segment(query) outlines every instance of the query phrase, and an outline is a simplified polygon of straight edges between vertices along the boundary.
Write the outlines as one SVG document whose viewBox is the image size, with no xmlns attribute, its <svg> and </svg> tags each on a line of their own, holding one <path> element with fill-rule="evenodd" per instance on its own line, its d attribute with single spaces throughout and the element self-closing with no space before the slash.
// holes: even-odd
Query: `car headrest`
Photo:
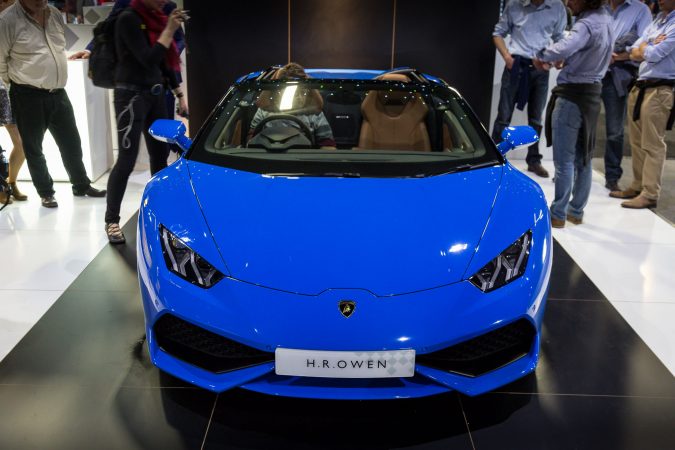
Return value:
<svg viewBox="0 0 675 450">
<path fill-rule="evenodd" d="M 410 82 L 411 80 L 407 75 L 399 73 L 386 73 L 376 77 L 376 80 L 387 81 Z"/>
</svg>

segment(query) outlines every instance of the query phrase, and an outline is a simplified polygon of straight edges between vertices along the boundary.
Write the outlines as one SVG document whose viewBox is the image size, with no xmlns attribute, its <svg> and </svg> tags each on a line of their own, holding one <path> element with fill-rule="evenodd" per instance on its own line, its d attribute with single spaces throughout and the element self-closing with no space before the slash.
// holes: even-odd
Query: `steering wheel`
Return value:
<svg viewBox="0 0 675 450">
<path fill-rule="evenodd" d="M 275 114 L 267 117 L 260 121 L 254 129 L 253 134 L 254 136 L 260 133 L 263 128 L 267 123 L 278 120 L 287 120 L 293 122 L 299 126 L 300 130 L 311 143 L 312 147 L 316 146 L 313 133 L 310 129 L 302 120 L 297 117 L 293 115 L 287 114 Z"/>
</svg>

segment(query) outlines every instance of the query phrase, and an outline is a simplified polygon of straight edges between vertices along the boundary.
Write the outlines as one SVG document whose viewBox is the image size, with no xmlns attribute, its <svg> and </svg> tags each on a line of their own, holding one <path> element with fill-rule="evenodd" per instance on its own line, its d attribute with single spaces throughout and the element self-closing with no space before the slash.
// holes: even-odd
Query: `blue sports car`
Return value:
<svg viewBox="0 0 675 450">
<path fill-rule="evenodd" d="M 240 78 L 225 94 L 192 142 L 180 121 L 157 121 L 150 130 L 154 137 L 183 147 L 183 157 L 151 179 L 144 193 L 138 223 L 138 270 L 146 322 L 147 340 L 152 361 L 159 369 L 216 393 L 237 387 L 273 395 L 331 399 L 386 399 L 427 396 L 455 390 L 473 396 L 500 387 L 533 371 L 538 361 L 541 328 L 552 263 L 550 218 L 541 188 L 507 162 L 503 155 L 510 149 L 535 142 L 539 137 L 528 127 L 507 127 L 503 142 L 496 146 L 463 98 L 442 80 L 411 69 L 388 71 L 315 69 L 290 76 L 275 67 Z"/>
</svg>

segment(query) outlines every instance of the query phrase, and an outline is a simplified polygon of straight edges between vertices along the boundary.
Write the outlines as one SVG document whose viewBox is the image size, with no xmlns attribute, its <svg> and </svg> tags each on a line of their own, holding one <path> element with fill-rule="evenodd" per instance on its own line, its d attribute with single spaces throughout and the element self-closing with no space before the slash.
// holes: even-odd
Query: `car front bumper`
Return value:
<svg viewBox="0 0 675 450">
<path fill-rule="evenodd" d="M 267 288 L 228 278 L 208 289 L 203 289 L 178 278 L 167 270 L 161 258 L 139 258 L 138 266 L 150 354 L 154 364 L 172 375 L 209 390 L 220 392 L 237 387 L 274 395 L 331 399 L 380 399 L 420 397 L 455 390 L 472 396 L 492 390 L 524 376 L 534 370 L 538 361 L 540 334 L 551 266 L 550 236 L 534 236 L 545 251 L 532 252 L 543 257 L 531 258 L 524 276 L 487 294 L 465 281 L 423 291 L 380 298 L 362 289 L 329 289 L 317 296 L 301 295 Z M 278 376 L 274 372 L 274 352 L 277 347 L 295 349 L 341 351 L 370 351 L 414 349 L 417 355 L 415 377 L 382 379 L 342 379 Z M 158 343 L 155 325 L 167 313 L 204 330 L 261 353 L 271 355 L 268 361 L 226 371 L 207 370 L 194 362 L 166 351 Z M 473 376 L 432 367 L 423 362 L 425 357 L 523 320 L 528 322 L 533 330 L 529 350 L 520 357 Z M 340 314 L 338 303 L 345 298 L 356 302 L 355 313 L 347 319 Z M 143 245 L 139 238 L 139 256 Z"/>
</svg>

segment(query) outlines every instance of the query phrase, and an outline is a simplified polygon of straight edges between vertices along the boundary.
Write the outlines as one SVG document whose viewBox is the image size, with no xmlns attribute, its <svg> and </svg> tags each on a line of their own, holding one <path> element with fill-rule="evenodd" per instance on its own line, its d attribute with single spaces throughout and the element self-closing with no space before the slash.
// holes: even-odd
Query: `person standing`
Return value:
<svg viewBox="0 0 675 450">
<path fill-rule="evenodd" d="M 54 197 L 53 181 L 48 170 L 42 147 L 45 132 L 49 130 L 57 144 L 75 196 L 104 197 L 107 191 L 92 187 L 82 160 L 81 140 L 76 125 L 73 109 L 65 89 L 67 78 L 64 25 L 61 14 L 56 8 L 49 6 L 46 0 L 19 0 L 0 15 L 0 78 L 10 86 L 10 99 L 20 135 L 23 142 L 26 159 L 33 183 L 42 200 L 42 206 L 50 208 L 59 206 Z"/>
<path fill-rule="evenodd" d="M 12 189 L 12 193 L 11 198 L 7 198 L 8 193 L 4 192 L 0 192 L 0 204 L 11 203 L 12 200 L 23 201 L 27 200 L 27 196 L 20 191 L 16 183 L 19 172 L 25 160 L 23 144 L 15 122 L 11 107 L 8 90 L 4 84 L 0 79 L 0 126 L 4 126 L 8 133 L 11 139 L 13 147 L 10 153 L 9 160 L 9 170 L 7 182 Z M 15 0 L 0 0 L 0 13 L 13 4 Z"/>
<path fill-rule="evenodd" d="M 552 63 L 562 68 L 547 109 L 546 134 L 548 142 L 552 142 L 555 171 L 555 195 L 551 207 L 551 225 L 556 228 L 564 228 L 566 219 L 575 224 L 582 224 L 584 209 L 589 199 L 592 174 L 591 155 L 595 145 L 595 134 L 600 108 L 602 86 L 601 82 L 609 66 L 614 40 L 611 15 L 603 5 L 603 0 L 569 0 L 569 6 L 576 18 L 576 22 L 568 36 L 538 53 L 534 61 L 535 66 L 541 69 L 550 69 Z"/>
<path fill-rule="evenodd" d="M 637 64 L 629 60 L 629 54 L 627 50 L 641 35 L 652 20 L 652 16 L 648 6 L 637 0 L 610 0 L 609 8 L 613 18 L 613 31 L 615 38 L 612 60 L 608 71 L 603 80 L 602 99 L 605 110 L 606 142 L 604 155 L 606 188 L 612 191 L 619 191 L 618 182 L 622 175 L 621 161 L 623 156 L 624 138 L 624 128 L 626 116 L 626 104 L 629 86 L 633 83 L 637 75 Z"/>
<path fill-rule="evenodd" d="M 560 0 L 511 0 L 506 6 L 499 21 L 495 26 L 493 34 L 493 42 L 505 62 L 505 68 L 502 76 L 501 87 L 496 120 L 493 127 L 492 137 L 496 144 L 502 140 L 501 135 L 504 129 L 510 124 L 515 106 L 522 111 L 527 103 L 528 112 L 528 123 L 541 135 L 542 125 L 542 115 L 548 94 L 549 72 L 535 69 L 531 61 L 537 52 L 549 45 L 551 41 L 556 42 L 563 38 L 567 22 L 566 8 Z M 549 177 L 548 173 L 541 164 L 542 156 L 539 151 L 537 142 L 529 147 L 526 159 L 528 170 L 542 177 Z M 510 35 L 511 39 L 508 48 L 504 39 Z"/>
<path fill-rule="evenodd" d="M 173 38 L 176 31 L 188 17 L 181 9 L 175 9 L 168 17 L 161 11 L 166 0 L 132 0 L 130 8 L 121 13 L 115 22 L 115 40 L 118 58 L 115 80 L 114 99 L 119 147 L 118 158 L 108 178 L 108 194 L 105 218 L 105 231 L 111 244 L 123 244 L 126 240 L 120 226 L 120 208 L 130 174 L 133 170 L 138 154 L 141 135 L 144 136 L 150 159 L 150 166 L 152 176 L 167 166 L 169 148 L 167 144 L 153 139 L 147 130 L 155 120 L 168 117 L 164 93 L 167 83 L 179 100 L 181 112 L 187 115 L 187 106 L 175 75 L 179 67 L 179 53 Z"/>
<path fill-rule="evenodd" d="M 629 95 L 628 101 L 629 127 L 629 137 L 632 154 L 633 182 L 627 190 L 610 192 L 610 197 L 628 199 L 620 204 L 626 208 L 639 209 L 655 207 L 659 197 L 667 147 L 665 141 L 665 132 L 672 128 L 675 117 L 675 112 L 673 106 L 675 82 L 675 0 L 659 0 L 661 12 L 632 47 L 630 55 L 631 60 L 640 62 L 638 80 Z"/>
</svg>

